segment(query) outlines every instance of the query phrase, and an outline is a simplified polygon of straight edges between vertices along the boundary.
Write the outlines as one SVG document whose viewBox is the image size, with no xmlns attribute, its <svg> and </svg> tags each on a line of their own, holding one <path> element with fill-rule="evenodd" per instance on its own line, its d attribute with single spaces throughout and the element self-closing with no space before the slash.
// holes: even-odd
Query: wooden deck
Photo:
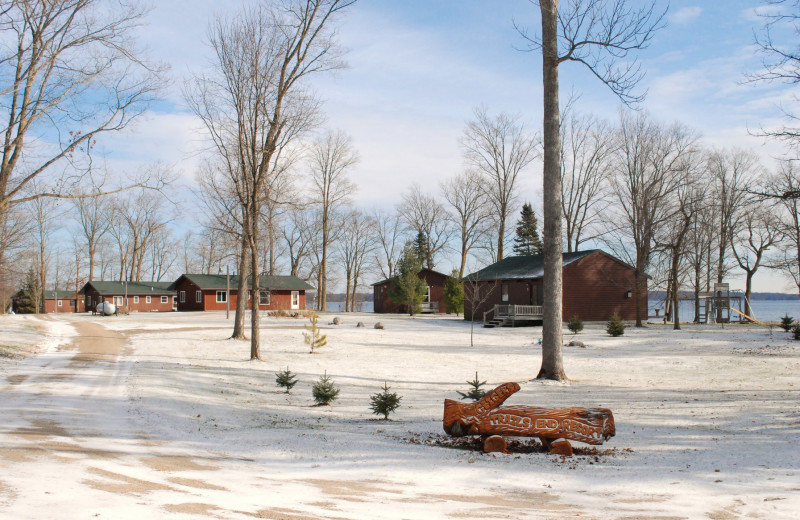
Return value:
<svg viewBox="0 0 800 520">
<path fill-rule="evenodd" d="M 517 321 L 535 321 L 543 319 L 543 306 L 537 305 L 495 305 L 492 309 L 484 313 L 483 319 L 484 327 L 511 326 L 513 327 Z"/>
</svg>

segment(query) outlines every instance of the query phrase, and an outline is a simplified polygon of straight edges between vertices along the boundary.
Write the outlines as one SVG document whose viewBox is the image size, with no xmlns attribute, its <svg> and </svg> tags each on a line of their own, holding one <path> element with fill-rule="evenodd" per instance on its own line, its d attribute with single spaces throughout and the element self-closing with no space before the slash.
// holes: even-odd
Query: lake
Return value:
<svg viewBox="0 0 800 520">
<path fill-rule="evenodd" d="M 781 318 L 787 313 L 800 321 L 800 299 L 795 299 L 791 300 L 752 300 L 753 317 L 761 321 L 766 321 L 779 322 Z M 685 301 L 681 303 L 680 310 L 681 321 L 692 321 L 694 314 L 694 309 L 693 302 L 689 301 Z M 328 312 L 343 312 L 344 302 L 328 302 Z M 358 312 L 373 312 L 373 302 L 367 301 L 359 304 L 357 308 Z M 650 302 L 649 315 L 654 316 L 656 307 L 660 308 L 660 314 L 663 315 L 663 301 Z"/>
</svg>

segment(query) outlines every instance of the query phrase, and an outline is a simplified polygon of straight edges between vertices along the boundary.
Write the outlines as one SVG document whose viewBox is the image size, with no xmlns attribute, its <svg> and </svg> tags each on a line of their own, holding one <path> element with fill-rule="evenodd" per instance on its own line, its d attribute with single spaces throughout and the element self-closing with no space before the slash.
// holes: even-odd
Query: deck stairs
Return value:
<svg viewBox="0 0 800 520">
<path fill-rule="evenodd" d="M 484 313 L 483 318 L 483 323 L 485 328 L 489 328 L 515 326 L 516 322 L 527 322 L 533 320 L 541 320 L 543 317 L 543 310 L 541 305 L 494 305 L 492 309 Z"/>
</svg>

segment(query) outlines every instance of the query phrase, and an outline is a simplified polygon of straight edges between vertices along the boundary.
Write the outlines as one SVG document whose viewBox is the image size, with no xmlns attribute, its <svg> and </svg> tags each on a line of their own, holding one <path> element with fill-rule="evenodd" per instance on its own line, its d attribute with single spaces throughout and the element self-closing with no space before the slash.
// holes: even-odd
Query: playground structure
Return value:
<svg viewBox="0 0 800 520">
<path fill-rule="evenodd" d="M 721 283 L 715 285 L 715 291 L 697 293 L 698 306 L 690 319 L 699 323 L 709 324 L 720 323 L 762 323 L 757 319 L 744 313 L 744 304 L 747 300 L 742 290 L 730 290 L 728 283 Z M 680 296 L 680 301 L 688 301 L 695 302 L 695 295 Z M 668 320 L 665 314 L 664 319 Z"/>
</svg>

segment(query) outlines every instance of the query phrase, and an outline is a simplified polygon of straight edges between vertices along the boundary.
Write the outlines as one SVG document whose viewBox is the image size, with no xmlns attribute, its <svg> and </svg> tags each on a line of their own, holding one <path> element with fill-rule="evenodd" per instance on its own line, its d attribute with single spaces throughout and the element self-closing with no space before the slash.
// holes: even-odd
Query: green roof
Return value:
<svg viewBox="0 0 800 520">
<path fill-rule="evenodd" d="M 91 281 L 86 283 L 79 293 L 84 294 L 89 286 L 93 287 L 100 295 L 120 295 L 124 294 L 133 295 L 154 295 L 173 294 L 174 290 L 170 289 L 171 282 L 160 282 L 148 281 L 130 282 L 108 281 Z"/>
<path fill-rule="evenodd" d="M 62 290 L 52 291 L 54 290 L 45 291 L 45 299 L 73 299 L 75 296 L 75 291 Z"/>
<path fill-rule="evenodd" d="M 537 279 L 543 277 L 544 269 L 543 255 L 527 255 L 507 257 L 476 272 L 465 276 L 465 280 L 472 281 L 488 281 L 522 279 Z M 592 250 L 568 253 L 563 253 L 562 266 L 566 266 L 579 260 L 593 253 L 602 251 L 594 249 Z"/>
<path fill-rule="evenodd" d="M 312 290 L 315 288 L 296 276 L 294 276 L 263 275 L 259 277 L 259 286 L 264 289 L 273 290 Z M 198 274 L 184 274 L 175 281 L 171 283 L 169 287 L 175 291 L 183 278 L 187 279 L 202 289 L 217 290 L 226 289 L 226 275 Z M 239 275 L 230 275 L 230 285 L 231 289 L 236 289 L 239 282 Z"/>
</svg>

